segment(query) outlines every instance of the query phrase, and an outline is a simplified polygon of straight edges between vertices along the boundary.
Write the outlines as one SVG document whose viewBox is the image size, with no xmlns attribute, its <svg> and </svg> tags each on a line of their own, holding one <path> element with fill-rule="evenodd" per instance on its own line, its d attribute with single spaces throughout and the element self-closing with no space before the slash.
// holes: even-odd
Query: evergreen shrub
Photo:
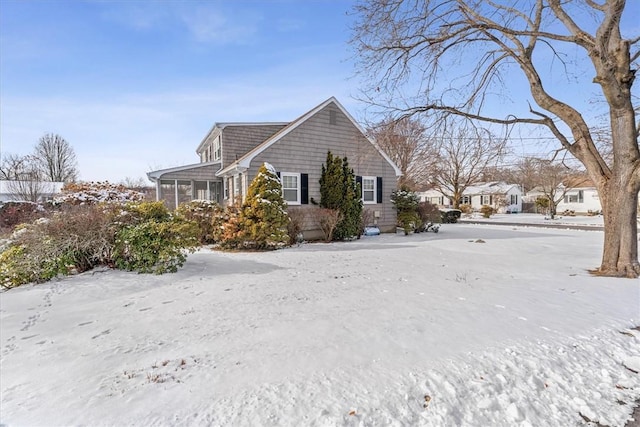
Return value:
<svg viewBox="0 0 640 427">
<path fill-rule="evenodd" d="M 336 226 L 332 236 L 333 240 L 343 240 L 358 237 L 361 233 L 362 225 L 361 227 L 363 204 L 361 198 L 361 186 L 357 183 L 353 169 L 349 167 L 348 158 L 335 157 L 329 150 L 328 152 L 325 164 L 322 165 L 320 182 L 320 190 L 321 196 L 320 207 L 327 209 L 338 210 L 341 214 L 341 220 Z"/>
</svg>

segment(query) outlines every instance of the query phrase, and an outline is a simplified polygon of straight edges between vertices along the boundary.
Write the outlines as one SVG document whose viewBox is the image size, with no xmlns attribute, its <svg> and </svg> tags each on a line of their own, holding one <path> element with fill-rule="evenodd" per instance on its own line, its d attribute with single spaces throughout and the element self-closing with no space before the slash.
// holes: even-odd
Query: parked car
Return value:
<svg viewBox="0 0 640 427">
<path fill-rule="evenodd" d="M 462 213 L 463 212 L 459 209 L 450 209 L 446 208 L 444 209 L 440 209 L 442 223 L 457 223 L 458 219 L 461 217 Z"/>
</svg>

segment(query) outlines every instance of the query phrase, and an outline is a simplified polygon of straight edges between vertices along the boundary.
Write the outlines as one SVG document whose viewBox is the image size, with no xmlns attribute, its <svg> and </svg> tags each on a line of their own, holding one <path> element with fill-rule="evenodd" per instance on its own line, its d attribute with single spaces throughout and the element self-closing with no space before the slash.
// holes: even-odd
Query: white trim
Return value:
<svg viewBox="0 0 640 427">
<path fill-rule="evenodd" d="M 156 181 L 162 179 L 162 176 L 168 173 L 176 172 L 195 168 L 204 167 L 217 164 L 221 165 L 221 161 L 214 161 L 210 162 L 204 162 L 176 167 L 147 172 L 148 179 L 152 181 Z"/>
<path fill-rule="evenodd" d="M 301 205 L 301 174 L 299 173 L 284 172 L 280 172 L 280 179 L 282 186 L 282 195 L 284 199 L 284 176 L 292 177 L 296 177 L 297 186 L 296 189 L 297 193 L 296 194 L 296 201 L 287 201 L 285 197 L 285 202 L 289 205 Z M 289 191 L 293 188 L 288 188 Z"/>
<path fill-rule="evenodd" d="M 363 202 L 363 204 L 377 204 L 377 177 L 373 176 L 362 176 L 362 193 L 361 197 Z M 373 183 L 373 189 L 371 190 L 367 190 L 367 192 L 372 191 L 373 193 L 373 199 L 370 201 L 366 201 L 364 195 L 365 191 L 364 184 L 365 180 L 374 182 Z"/>
</svg>

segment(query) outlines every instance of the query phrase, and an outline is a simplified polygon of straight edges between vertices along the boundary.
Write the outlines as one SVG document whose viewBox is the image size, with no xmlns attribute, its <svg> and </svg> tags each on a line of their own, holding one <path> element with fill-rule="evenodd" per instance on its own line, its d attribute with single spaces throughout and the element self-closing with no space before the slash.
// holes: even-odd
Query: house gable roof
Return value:
<svg viewBox="0 0 640 427">
<path fill-rule="evenodd" d="M 344 114 L 359 131 L 367 141 L 371 143 L 381 155 L 393 168 L 397 177 L 402 175 L 400 170 L 384 151 L 372 140 L 367 136 L 364 130 L 338 101 L 335 97 L 331 97 L 311 110 L 301 116 L 297 119 L 291 122 L 282 129 L 237 160 L 217 173 L 218 177 L 228 172 L 237 168 L 248 169 L 252 160 L 259 154 L 280 140 L 314 115 L 332 103 Z"/>
<path fill-rule="evenodd" d="M 196 153 L 200 153 L 203 149 L 210 137 L 216 133 L 220 133 L 225 127 L 230 126 L 248 127 L 249 126 L 271 126 L 275 125 L 286 126 L 290 122 L 226 122 L 220 123 L 216 122 L 202 140 L 196 149 Z"/>
<path fill-rule="evenodd" d="M 514 187 L 520 188 L 516 184 L 512 184 L 498 181 L 499 182 L 494 182 L 478 183 L 468 186 L 463 192 L 464 195 L 474 195 L 505 194 L 509 191 Z"/>
</svg>

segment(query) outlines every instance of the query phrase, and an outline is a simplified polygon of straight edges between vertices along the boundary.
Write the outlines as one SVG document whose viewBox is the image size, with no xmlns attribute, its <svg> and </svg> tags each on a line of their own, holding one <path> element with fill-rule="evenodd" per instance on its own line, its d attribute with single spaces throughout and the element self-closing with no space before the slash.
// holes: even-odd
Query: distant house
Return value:
<svg viewBox="0 0 640 427">
<path fill-rule="evenodd" d="M 157 200 L 164 200 L 170 208 L 175 208 L 178 204 L 195 199 L 213 200 L 225 206 L 243 199 L 251 182 L 262 164 L 268 162 L 278 171 L 283 187 L 283 195 L 290 209 L 303 209 L 312 214 L 320 200 L 319 181 L 323 164 L 329 151 L 338 156 L 347 158 L 361 185 L 364 208 L 370 210 L 376 224 L 384 231 L 396 230 L 396 213 L 390 200 L 391 192 L 396 189 L 397 179 L 401 174 L 398 168 L 374 142 L 366 137 L 363 129 L 333 96 L 292 122 L 244 123 L 216 123 L 196 148 L 196 152 L 200 159 L 199 163 L 149 172 L 147 177 L 156 184 Z M 308 220 L 304 231 L 312 231 L 317 227 Z"/>
<path fill-rule="evenodd" d="M 556 209 L 558 214 L 568 211 L 578 214 L 587 214 L 601 211 L 602 209 L 598 193 L 591 180 L 584 177 L 575 177 L 565 180 L 556 190 L 556 198 L 563 196 Z M 532 203 L 539 197 L 547 197 L 542 189 L 537 187 L 526 193 L 525 200 Z"/>
<path fill-rule="evenodd" d="M 522 212 L 522 192 L 519 185 L 502 182 L 488 182 L 484 183 L 479 183 L 468 186 L 463 192 L 461 204 L 471 205 L 472 210 L 477 211 L 484 205 L 492 206 L 498 213 L 511 213 Z M 417 193 L 421 201 L 427 201 L 442 208 L 451 208 L 453 204 L 450 198 L 438 190 L 432 189 L 426 191 Z"/>
<path fill-rule="evenodd" d="M 0 180 L 0 202 L 19 201 L 41 202 L 52 199 L 56 195 L 60 193 L 64 185 L 63 182 L 29 181 L 31 180 Z"/>
</svg>

